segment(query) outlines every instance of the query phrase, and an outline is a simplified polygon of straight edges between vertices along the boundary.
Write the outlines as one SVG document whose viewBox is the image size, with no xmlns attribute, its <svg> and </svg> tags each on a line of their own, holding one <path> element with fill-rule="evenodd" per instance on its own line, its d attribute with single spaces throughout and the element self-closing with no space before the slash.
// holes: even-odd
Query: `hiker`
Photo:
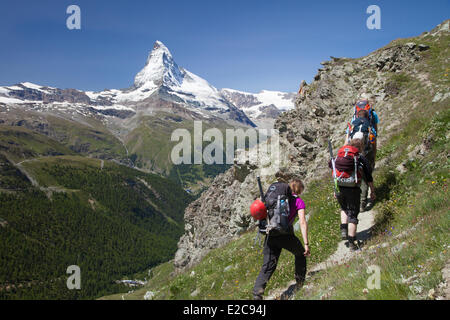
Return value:
<svg viewBox="0 0 450 320">
<path fill-rule="evenodd" d="M 370 124 L 369 116 L 369 112 L 366 110 L 358 110 L 355 120 L 352 121 L 353 129 L 350 135 L 350 140 L 354 138 L 360 138 L 363 142 L 364 148 L 363 153 L 373 169 L 375 161 L 375 157 L 376 139 L 376 131 L 375 127 Z M 359 133 L 363 135 L 356 137 L 354 136 Z"/>
<path fill-rule="evenodd" d="M 348 240 L 350 250 L 354 251 L 360 247 L 357 241 L 356 235 L 358 220 L 358 216 L 360 212 L 360 201 L 361 193 L 360 184 L 363 177 L 371 189 L 370 196 L 373 202 L 375 197 L 372 173 L 372 169 L 367 160 L 361 153 L 363 146 L 362 139 L 352 139 L 349 144 L 339 149 L 337 157 L 329 162 L 330 169 L 331 167 L 339 189 L 335 193 L 335 197 L 340 205 L 341 209 L 341 223 L 340 228 L 342 240 Z"/>
<path fill-rule="evenodd" d="M 262 300 L 267 283 L 276 269 L 278 260 L 282 249 L 286 249 L 295 255 L 295 276 L 296 284 L 295 289 L 300 289 L 305 280 L 306 272 L 306 257 L 310 255 L 307 224 L 305 216 L 305 202 L 299 197 L 305 187 L 300 179 L 293 179 L 289 185 L 283 182 L 276 182 L 270 186 L 268 191 L 265 195 L 267 207 L 269 212 L 269 216 L 273 216 L 273 209 L 270 204 L 272 199 L 280 195 L 285 195 L 289 203 L 288 230 L 286 234 L 278 234 L 270 232 L 266 236 L 263 252 L 263 264 L 254 286 L 253 293 L 254 300 Z M 299 239 L 295 236 L 294 232 L 293 223 L 298 214 L 301 231 L 305 247 L 304 247 Z"/>
<path fill-rule="evenodd" d="M 364 151 L 370 151 L 370 154 L 365 156 L 369 161 L 373 170 L 375 166 L 376 153 L 377 149 L 377 144 L 378 128 L 379 118 L 376 112 L 373 107 L 367 99 L 358 100 L 355 106 L 354 114 L 352 120 L 353 129 L 351 133 L 347 129 L 347 138 L 346 143 L 353 138 L 353 136 L 359 129 L 363 130 L 369 130 L 363 133 L 367 134 L 366 146 L 371 147 Z M 368 120 L 369 127 L 366 129 L 367 123 L 364 119 Z"/>
<path fill-rule="evenodd" d="M 375 165 L 377 146 L 377 138 L 378 123 L 379 121 L 378 116 L 370 104 L 368 100 L 360 100 L 356 103 L 355 110 L 355 115 L 352 122 L 353 128 L 350 134 L 348 129 L 347 141 L 353 139 L 359 139 L 363 141 L 363 149 L 362 153 L 367 160 L 373 172 Z M 363 177 L 361 184 L 361 190 L 360 211 L 363 212 L 367 210 L 373 206 L 373 200 L 368 198 L 369 186 Z"/>
<path fill-rule="evenodd" d="M 368 198 L 369 189 L 370 185 L 367 183 L 365 174 L 361 177 L 360 184 L 361 193 L 360 200 L 360 212 L 363 212 L 369 210 L 373 207 L 374 201 L 372 198 Z M 372 161 L 371 160 L 373 155 L 373 151 L 369 150 L 367 154 L 365 155 L 364 156 L 367 162 L 369 168 L 373 171 L 374 166 Z M 354 136 L 354 139 L 364 141 L 364 137 L 362 133 L 357 132 Z M 362 148 L 364 148 L 364 142 L 362 142 Z M 374 189 L 370 188 L 371 192 Z"/>
</svg>

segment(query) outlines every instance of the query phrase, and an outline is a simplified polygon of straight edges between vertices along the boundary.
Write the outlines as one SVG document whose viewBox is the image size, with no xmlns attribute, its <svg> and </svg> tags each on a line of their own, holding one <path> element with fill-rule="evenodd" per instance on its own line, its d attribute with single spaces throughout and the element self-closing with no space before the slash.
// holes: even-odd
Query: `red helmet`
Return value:
<svg viewBox="0 0 450 320">
<path fill-rule="evenodd" d="M 261 200 L 257 199 L 251 204 L 250 209 L 251 215 L 257 220 L 262 220 L 266 218 L 267 216 L 267 209 L 264 204 Z"/>
</svg>

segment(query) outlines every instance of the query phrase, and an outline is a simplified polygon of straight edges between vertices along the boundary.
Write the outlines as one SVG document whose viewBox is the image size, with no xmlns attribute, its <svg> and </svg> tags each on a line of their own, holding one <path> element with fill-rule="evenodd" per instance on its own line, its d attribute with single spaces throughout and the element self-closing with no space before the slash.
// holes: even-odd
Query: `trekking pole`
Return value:
<svg viewBox="0 0 450 320">
<path fill-rule="evenodd" d="M 262 187 L 261 180 L 259 176 L 257 176 L 257 180 L 260 194 L 260 198 L 263 203 L 265 203 L 265 198 Z"/>
<path fill-rule="evenodd" d="M 254 248 L 255 247 L 257 242 L 258 242 L 258 246 L 262 245 L 261 244 L 261 241 L 260 234 L 258 231 L 254 239 L 254 242 L 252 248 Z"/>
<path fill-rule="evenodd" d="M 328 139 L 328 143 L 329 151 L 330 154 L 333 171 L 334 188 L 335 194 L 336 196 L 338 192 L 337 182 L 336 171 L 335 162 L 334 162 L 332 146 L 331 141 L 332 140 Z"/>
</svg>

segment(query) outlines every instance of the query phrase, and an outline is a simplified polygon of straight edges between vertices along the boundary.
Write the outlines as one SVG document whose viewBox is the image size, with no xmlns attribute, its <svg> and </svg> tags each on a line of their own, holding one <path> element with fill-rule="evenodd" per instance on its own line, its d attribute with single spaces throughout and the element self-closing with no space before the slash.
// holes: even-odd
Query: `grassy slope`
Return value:
<svg viewBox="0 0 450 320">
<path fill-rule="evenodd" d="M 76 154 L 72 150 L 54 140 L 28 129 L 21 127 L 13 127 L 0 125 L 0 151 L 8 154 L 13 161 L 18 162 L 29 158 L 33 158 L 42 155 L 46 156 L 49 155 Z"/>
<path fill-rule="evenodd" d="M 402 93 L 394 102 L 403 106 L 417 105 L 413 112 L 401 113 L 402 125 L 387 134 L 392 138 L 377 153 L 378 162 L 385 159 L 383 168 L 375 173 L 375 178 L 378 198 L 375 236 L 366 246 L 362 255 L 346 264 L 318 273 L 308 280 L 308 286 L 297 293 L 296 299 L 316 299 L 325 298 L 348 299 L 394 299 L 425 298 L 430 288 L 435 288 L 441 280 L 441 270 L 448 258 L 449 201 L 447 183 L 449 172 L 448 151 L 449 119 L 448 100 L 431 104 L 433 98 L 428 87 L 424 86 L 421 80 L 402 74 L 394 74 L 392 80 Z M 173 267 L 170 262 L 155 268 L 151 278 L 146 285 L 130 294 L 123 295 L 124 299 L 142 299 L 146 291 L 154 291 L 157 299 L 251 299 L 251 291 L 262 261 L 261 248 L 253 245 L 254 233 L 248 233 L 223 247 L 211 251 L 197 266 L 179 275 L 172 275 Z M 326 259 L 334 250 L 339 240 L 338 231 L 339 220 L 336 203 L 331 199 L 332 189 L 329 179 L 325 178 L 308 186 L 304 198 L 311 217 L 308 223 L 313 256 L 307 261 L 309 266 Z M 444 60 L 448 59 L 449 37 L 447 36 L 439 43 L 433 42 L 431 36 L 419 41 L 431 45 L 430 50 L 423 53 L 426 63 L 416 65 L 417 71 L 426 71 L 430 82 L 439 90 L 448 90 L 450 83 Z M 293 258 L 288 252 L 282 252 L 278 267 L 268 285 L 266 293 L 275 288 L 285 287 L 293 278 Z M 368 277 L 367 266 L 375 264 L 381 268 L 381 290 L 373 290 L 363 293 Z M 430 136 L 432 143 L 427 155 L 408 162 L 410 152 Z M 419 276 L 416 283 L 401 283 L 401 279 L 415 275 Z M 406 173 L 401 173 L 395 168 L 402 163 L 406 165 Z M 393 239 L 397 235 L 410 230 L 406 237 Z M 104 299 L 121 299 L 122 295 L 113 295 Z M 403 39 L 391 43 L 408 42 L 412 39 Z M 418 220 L 422 223 L 414 228 Z"/>
<path fill-rule="evenodd" d="M 194 268 L 176 276 L 172 275 L 173 267 L 171 261 L 153 270 L 152 277 L 146 286 L 129 295 L 125 294 L 123 299 L 142 299 L 147 291 L 157 292 L 155 299 L 251 299 L 251 289 L 258 274 L 262 259 L 261 249 L 263 237 L 260 244 L 254 242 L 256 232 L 249 232 L 222 248 L 214 249 Z M 308 211 L 311 215 L 309 222 L 310 242 L 314 245 L 315 253 L 309 260 L 309 264 L 321 262 L 325 259 L 336 249 L 339 238 L 338 228 L 334 228 L 340 219 L 336 213 L 337 207 L 335 202 L 331 201 L 332 187 L 327 179 L 317 182 L 306 190 L 303 197 L 308 206 Z M 294 271 L 291 254 L 283 251 L 280 258 L 277 271 L 273 276 L 268 286 L 268 290 L 274 289 L 284 285 L 292 279 Z M 105 297 L 103 299 L 122 299 L 122 294 Z M 200 291 L 195 297 L 190 295 L 196 290 Z"/>
<path fill-rule="evenodd" d="M 216 175 L 225 171 L 229 168 L 229 165 L 207 165 L 201 164 L 197 165 L 193 164 L 174 166 L 171 160 L 171 155 L 173 147 L 181 142 L 179 141 L 171 141 L 171 136 L 174 131 L 178 129 L 188 130 L 191 135 L 191 150 L 193 150 L 194 138 L 194 121 L 181 118 L 167 113 L 160 112 L 155 116 L 144 116 L 140 121 L 138 127 L 129 133 L 125 140 L 131 158 L 136 166 L 147 170 L 151 170 L 166 175 L 172 180 L 197 193 L 203 190 L 211 181 Z M 231 128 L 225 123 L 216 123 L 212 124 L 203 121 L 203 133 L 210 128 L 218 128 L 222 133 L 225 141 L 225 130 Z M 207 145 L 211 142 L 204 142 L 203 146 Z"/>
<path fill-rule="evenodd" d="M 105 128 L 103 124 L 98 121 L 92 119 L 88 119 L 90 126 L 83 125 L 79 123 L 52 116 L 47 116 L 47 119 L 51 125 L 56 134 L 63 137 L 60 142 L 73 150 L 84 155 L 89 155 L 95 157 L 99 157 L 109 159 L 123 159 L 127 157 L 125 148 L 119 140 L 115 137 Z"/>
<path fill-rule="evenodd" d="M 7 152 L 11 160 L 18 162 L 41 155 L 80 155 L 103 159 L 114 159 L 134 166 L 145 171 L 161 174 L 165 176 L 196 193 L 200 193 L 210 182 L 214 176 L 227 170 L 229 165 L 216 165 L 212 166 L 194 165 L 174 166 L 170 158 L 173 147 L 180 142 L 170 141 L 172 133 L 177 129 L 189 129 L 193 141 L 193 121 L 184 119 L 165 112 L 159 112 L 153 116 L 143 116 L 139 121 L 139 125 L 127 135 L 123 143 L 106 129 L 104 125 L 96 119 L 90 118 L 83 119 L 88 122 L 84 124 L 50 115 L 45 116 L 47 126 L 45 130 L 35 125 L 41 120 L 39 115 L 31 112 L 17 115 L 27 120 L 29 127 L 19 126 L 0 125 L 0 152 Z M 204 121 L 203 132 L 212 127 L 218 127 L 223 133 L 229 126 L 224 122 L 210 124 Z M 210 143 L 205 142 L 204 146 Z"/>
</svg>

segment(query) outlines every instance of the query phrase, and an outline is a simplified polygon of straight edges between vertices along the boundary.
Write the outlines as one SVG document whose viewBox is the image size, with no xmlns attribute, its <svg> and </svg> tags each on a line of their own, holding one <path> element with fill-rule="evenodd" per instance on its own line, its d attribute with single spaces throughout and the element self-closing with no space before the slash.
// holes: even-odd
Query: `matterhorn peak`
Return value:
<svg viewBox="0 0 450 320">
<path fill-rule="evenodd" d="M 136 87 L 153 87 L 163 85 L 171 86 L 174 85 L 181 85 L 184 75 L 184 71 L 180 69 L 174 61 L 169 49 L 160 41 L 156 41 L 153 46 L 153 48 L 148 57 L 145 67 L 136 75 L 134 83 Z"/>
<path fill-rule="evenodd" d="M 168 58 L 172 59 L 172 56 L 169 50 L 161 41 L 158 40 L 154 42 L 153 49 L 150 53 L 147 60 L 147 65 L 153 58 L 153 60 L 164 56 L 164 55 Z"/>
<path fill-rule="evenodd" d="M 161 48 L 168 50 L 167 48 L 161 41 L 157 40 L 156 40 L 154 44 L 153 49 L 154 50 Z"/>
</svg>

